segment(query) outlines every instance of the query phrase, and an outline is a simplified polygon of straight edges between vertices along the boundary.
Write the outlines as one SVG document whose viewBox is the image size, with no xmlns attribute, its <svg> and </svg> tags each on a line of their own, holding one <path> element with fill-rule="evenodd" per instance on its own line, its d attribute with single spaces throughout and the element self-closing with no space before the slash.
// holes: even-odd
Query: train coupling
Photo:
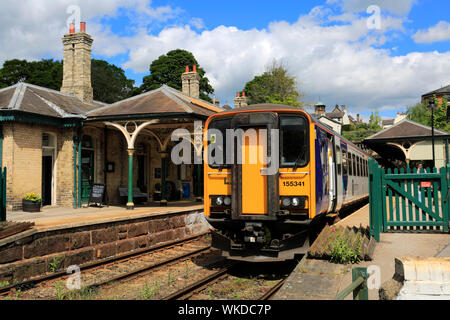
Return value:
<svg viewBox="0 0 450 320">
<path fill-rule="evenodd" d="M 263 228 L 263 224 L 260 222 L 247 222 L 246 221 L 245 226 L 242 230 L 244 234 L 244 242 L 249 243 L 258 243 L 263 244 L 267 241 L 266 240 L 265 232 Z"/>
</svg>

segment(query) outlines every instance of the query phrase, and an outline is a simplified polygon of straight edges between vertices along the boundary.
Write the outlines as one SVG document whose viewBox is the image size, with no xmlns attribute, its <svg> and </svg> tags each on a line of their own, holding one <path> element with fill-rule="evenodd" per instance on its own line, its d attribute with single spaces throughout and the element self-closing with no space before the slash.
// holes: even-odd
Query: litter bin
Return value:
<svg viewBox="0 0 450 320">
<path fill-rule="evenodd" d="M 188 198 L 190 198 L 190 183 L 182 183 L 182 187 L 183 191 L 182 196 L 183 199 Z"/>
</svg>

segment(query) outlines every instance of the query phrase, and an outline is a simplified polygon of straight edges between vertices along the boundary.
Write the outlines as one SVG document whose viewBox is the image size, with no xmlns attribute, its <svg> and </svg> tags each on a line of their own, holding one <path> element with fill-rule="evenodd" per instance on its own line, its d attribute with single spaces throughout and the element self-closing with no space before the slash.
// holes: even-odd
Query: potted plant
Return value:
<svg viewBox="0 0 450 320">
<path fill-rule="evenodd" d="M 40 211 L 41 203 L 42 201 L 40 196 L 34 193 L 30 193 L 26 194 L 22 201 L 22 203 L 23 211 L 28 212 L 38 212 Z"/>
</svg>

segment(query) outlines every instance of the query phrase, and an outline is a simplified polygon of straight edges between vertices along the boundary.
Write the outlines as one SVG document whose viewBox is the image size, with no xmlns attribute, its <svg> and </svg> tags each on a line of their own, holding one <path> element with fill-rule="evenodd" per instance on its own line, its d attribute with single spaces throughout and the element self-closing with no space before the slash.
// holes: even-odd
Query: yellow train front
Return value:
<svg viewBox="0 0 450 320">
<path fill-rule="evenodd" d="M 205 126 L 205 160 L 204 164 L 205 184 L 205 217 L 213 228 L 212 246 L 222 250 L 223 255 L 230 259 L 250 261 L 276 261 L 293 259 L 296 254 L 304 254 L 308 251 L 311 227 L 319 218 L 328 212 L 338 211 L 346 205 L 367 196 L 367 155 L 342 137 L 318 122 L 306 112 L 296 108 L 280 105 L 255 105 L 216 114 L 209 118 Z"/>
</svg>

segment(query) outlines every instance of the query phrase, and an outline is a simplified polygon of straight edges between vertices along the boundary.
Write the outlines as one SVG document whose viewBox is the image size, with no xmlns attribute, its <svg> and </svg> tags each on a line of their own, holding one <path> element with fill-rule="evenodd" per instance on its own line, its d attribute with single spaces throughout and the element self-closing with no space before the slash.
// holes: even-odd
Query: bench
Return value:
<svg viewBox="0 0 450 320">
<path fill-rule="evenodd" d="M 147 193 L 143 193 L 139 188 L 133 188 L 133 202 L 136 203 L 140 203 L 148 201 L 148 197 Z M 122 203 L 127 203 L 128 199 L 128 188 L 119 188 L 119 195 Z"/>
</svg>

